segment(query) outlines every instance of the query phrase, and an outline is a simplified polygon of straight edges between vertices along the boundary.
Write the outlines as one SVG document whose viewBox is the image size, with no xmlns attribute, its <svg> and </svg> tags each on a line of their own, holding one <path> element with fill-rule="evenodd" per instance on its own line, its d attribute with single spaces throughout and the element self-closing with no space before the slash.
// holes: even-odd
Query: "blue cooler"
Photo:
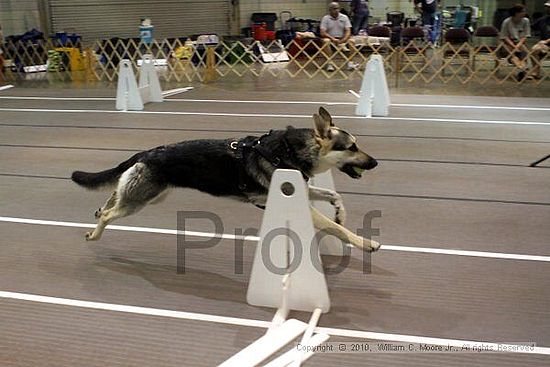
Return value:
<svg viewBox="0 0 550 367">
<path fill-rule="evenodd" d="M 139 29 L 140 33 L 140 37 L 143 43 L 147 44 L 151 44 L 153 40 L 153 34 L 154 26 L 145 26 L 141 25 Z"/>
</svg>

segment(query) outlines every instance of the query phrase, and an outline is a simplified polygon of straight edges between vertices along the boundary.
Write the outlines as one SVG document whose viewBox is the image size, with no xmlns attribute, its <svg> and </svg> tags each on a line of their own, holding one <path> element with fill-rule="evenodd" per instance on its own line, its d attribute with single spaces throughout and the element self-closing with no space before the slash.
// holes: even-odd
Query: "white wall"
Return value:
<svg viewBox="0 0 550 367">
<path fill-rule="evenodd" d="M 368 3 L 371 10 L 372 21 L 386 21 L 386 13 L 393 11 L 400 11 L 404 13 L 406 18 L 410 17 L 414 17 L 414 7 L 411 1 L 405 0 L 398 0 L 380 1 L 372 0 Z"/>
</svg>

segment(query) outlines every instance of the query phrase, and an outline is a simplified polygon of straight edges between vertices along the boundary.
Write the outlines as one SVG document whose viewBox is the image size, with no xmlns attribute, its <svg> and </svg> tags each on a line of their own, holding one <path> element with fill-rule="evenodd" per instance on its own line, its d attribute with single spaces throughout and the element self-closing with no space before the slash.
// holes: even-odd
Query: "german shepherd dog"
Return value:
<svg viewBox="0 0 550 367">
<path fill-rule="evenodd" d="M 115 189 L 104 205 L 94 213 L 99 222 L 94 230 L 86 234 L 86 240 L 99 240 L 106 226 L 116 219 L 136 213 L 146 205 L 163 201 L 170 187 L 183 187 L 192 188 L 216 196 L 232 198 L 261 207 L 265 205 L 272 173 L 278 168 L 298 169 L 306 179 L 335 167 L 355 179 L 360 178 L 363 170 L 369 170 L 377 166 L 377 161 L 358 148 L 355 136 L 335 126 L 329 113 L 321 107 L 318 114 L 313 115 L 315 129 L 299 129 L 289 126 L 284 130 L 273 130 L 260 137 L 248 136 L 241 139 L 207 140 L 186 141 L 162 146 L 138 153 L 114 168 L 95 173 L 76 171 L 71 175 L 74 182 L 88 189 Z M 311 206 L 312 218 L 316 228 L 327 232 L 365 251 L 376 251 L 380 245 L 376 242 L 360 237 L 343 227 L 345 212 L 341 196 L 335 191 L 309 186 L 309 199 L 331 202 L 335 209 L 335 219 L 331 220 Z"/>
</svg>

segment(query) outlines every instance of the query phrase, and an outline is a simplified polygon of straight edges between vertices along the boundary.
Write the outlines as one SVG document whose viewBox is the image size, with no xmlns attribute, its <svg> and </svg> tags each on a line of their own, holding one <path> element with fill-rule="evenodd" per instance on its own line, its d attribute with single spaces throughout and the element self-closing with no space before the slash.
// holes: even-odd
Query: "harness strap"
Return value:
<svg viewBox="0 0 550 367">
<path fill-rule="evenodd" d="M 265 159 L 273 165 L 274 167 L 292 169 L 300 171 L 306 183 L 310 178 L 306 175 L 299 169 L 294 165 L 288 163 L 288 158 L 290 155 L 291 150 L 287 141 L 283 136 L 282 141 L 285 146 L 286 160 L 285 158 L 281 159 L 280 157 L 273 154 L 274 153 L 266 148 L 259 142 L 252 148 L 257 152 Z"/>
<path fill-rule="evenodd" d="M 255 151 L 276 168 L 285 168 L 299 170 L 306 181 L 310 178 L 307 176 L 296 167 L 288 162 L 291 151 L 289 144 L 285 137 L 282 137 L 282 142 L 285 149 L 283 158 L 271 150 L 267 149 L 262 143 L 262 139 L 272 134 L 273 130 L 272 130 L 256 139 L 251 141 L 245 138 L 238 141 L 233 141 L 230 143 L 230 147 L 235 153 L 235 158 L 240 161 L 238 174 L 239 178 L 238 188 L 244 191 L 247 189 L 247 182 L 248 174 L 246 173 L 244 161 L 245 151 Z"/>
<path fill-rule="evenodd" d="M 248 176 L 245 169 L 244 158 L 244 150 L 251 147 L 251 144 L 246 142 L 244 138 L 243 140 L 235 141 L 231 142 L 230 146 L 235 152 L 235 158 L 239 161 L 238 168 L 238 188 L 244 192 L 248 187 L 247 182 L 247 178 Z"/>
</svg>

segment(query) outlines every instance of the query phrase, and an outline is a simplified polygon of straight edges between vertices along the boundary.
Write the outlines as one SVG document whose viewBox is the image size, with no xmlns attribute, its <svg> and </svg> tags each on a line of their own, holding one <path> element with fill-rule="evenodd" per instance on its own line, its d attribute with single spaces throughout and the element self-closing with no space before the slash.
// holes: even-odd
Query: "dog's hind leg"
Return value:
<svg viewBox="0 0 550 367">
<path fill-rule="evenodd" d="M 137 163 L 122 174 L 119 182 L 116 191 L 107 202 L 106 205 L 99 214 L 98 223 L 94 230 L 86 234 L 86 240 L 99 240 L 106 226 L 116 219 L 130 215 L 140 210 L 150 202 L 161 195 L 167 186 L 159 184 L 154 181 L 154 176 L 144 163 Z"/>
<path fill-rule="evenodd" d="M 110 209 L 106 210 L 102 212 L 98 219 L 98 223 L 96 227 L 93 231 L 86 233 L 86 241 L 92 241 L 99 240 L 101 237 L 106 226 L 114 220 L 120 218 L 127 216 L 135 212 L 140 209 L 134 209 L 130 207 L 126 206 L 119 207 L 121 206 L 116 205 L 116 206 Z"/>
<path fill-rule="evenodd" d="M 316 209 L 312 207 L 311 208 L 312 217 L 315 228 L 324 231 L 337 237 L 345 243 L 349 243 L 358 248 L 364 251 L 370 252 L 378 250 L 380 246 L 378 242 L 361 237 L 356 235 L 344 227 L 336 223 L 325 216 Z"/>
<path fill-rule="evenodd" d="M 115 205 L 117 196 L 117 192 L 115 191 L 113 191 L 113 192 L 106 202 L 103 207 L 99 208 L 94 214 L 95 218 L 98 219 L 99 219 L 102 213 L 103 212 L 111 208 Z"/>
<path fill-rule="evenodd" d="M 329 189 L 321 188 L 313 186 L 309 186 L 309 199 L 316 201 L 325 201 L 330 203 L 334 207 L 335 211 L 335 222 L 339 224 L 344 224 L 346 217 L 346 213 L 341 195 L 334 191 Z"/>
</svg>

